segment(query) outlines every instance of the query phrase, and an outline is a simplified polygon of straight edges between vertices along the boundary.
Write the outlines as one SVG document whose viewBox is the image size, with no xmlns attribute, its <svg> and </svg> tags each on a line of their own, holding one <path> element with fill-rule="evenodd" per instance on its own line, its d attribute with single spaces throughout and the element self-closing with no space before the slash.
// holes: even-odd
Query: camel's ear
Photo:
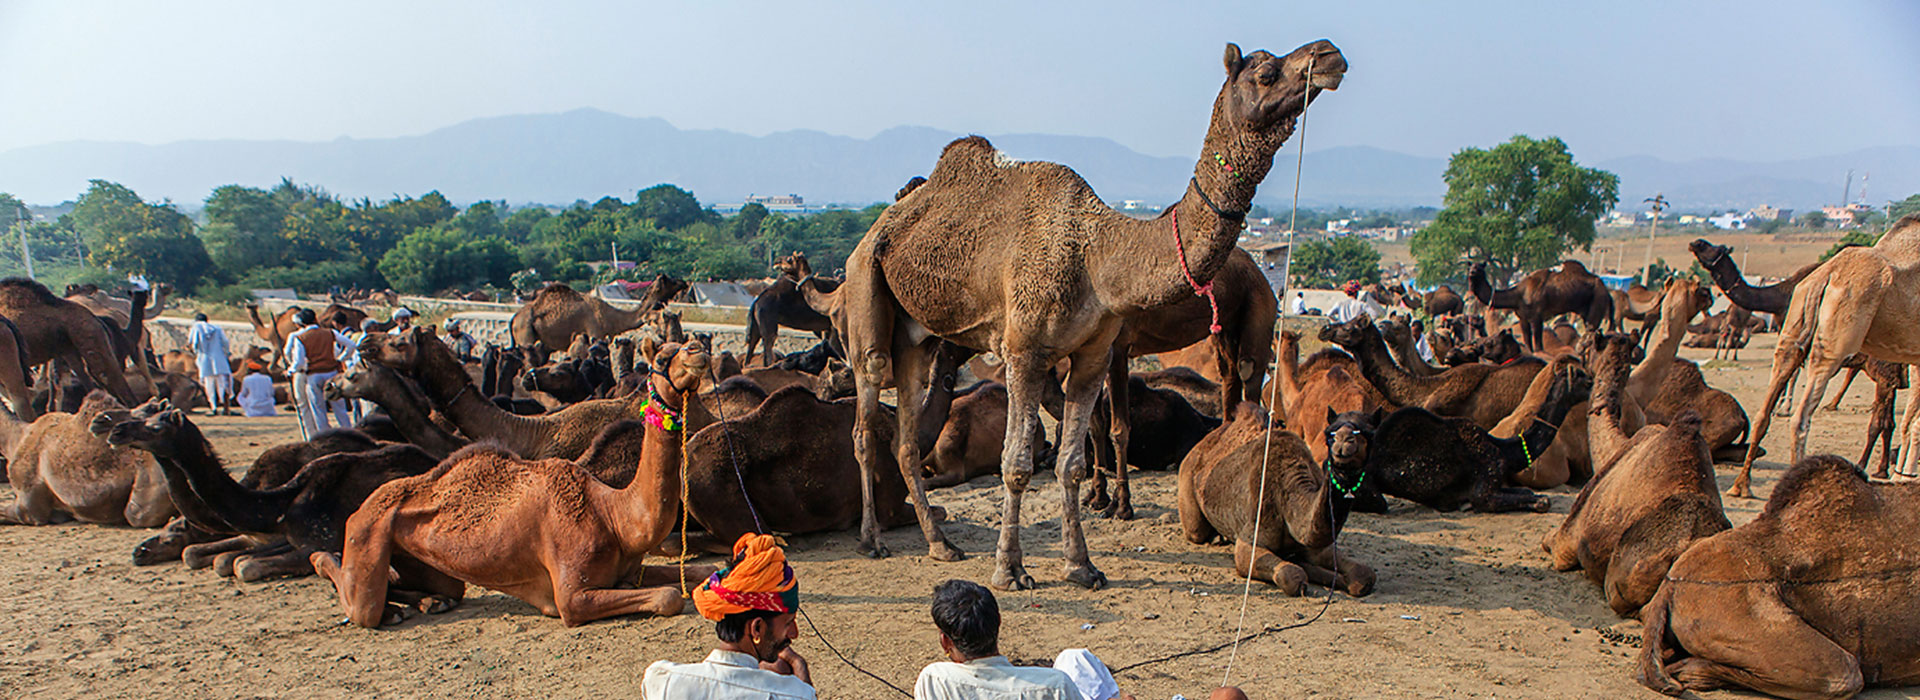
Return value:
<svg viewBox="0 0 1920 700">
<path fill-rule="evenodd" d="M 1223 61 L 1226 74 L 1230 80 L 1236 77 L 1245 64 L 1241 49 L 1237 44 L 1231 42 L 1226 44 Z"/>
<path fill-rule="evenodd" d="M 1327 409 L 1327 421 L 1329 425 L 1336 422 L 1339 413 L 1329 406 Z"/>
<path fill-rule="evenodd" d="M 1384 407 L 1377 407 L 1374 411 L 1371 417 L 1373 427 L 1377 429 L 1383 424 L 1386 416 L 1386 412 Z"/>
<path fill-rule="evenodd" d="M 173 426 L 179 426 L 185 424 L 185 416 L 183 412 L 177 409 L 170 409 L 159 414 L 160 418 L 167 424 Z"/>
</svg>

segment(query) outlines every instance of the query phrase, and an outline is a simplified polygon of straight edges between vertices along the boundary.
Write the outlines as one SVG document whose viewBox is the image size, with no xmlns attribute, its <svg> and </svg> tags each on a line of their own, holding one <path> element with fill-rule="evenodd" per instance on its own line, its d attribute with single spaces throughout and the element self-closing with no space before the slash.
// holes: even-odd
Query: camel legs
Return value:
<svg viewBox="0 0 1920 700">
<path fill-rule="evenodd" d="M 1096 412 L 1093 428 L 1106 428 L 1109 441 L 1107 445 L 1096 445 L 1093 481 L 1083 503 L 1095 511 L 1109 513 L 1118 520 L 1132 520 L 1134 515 L 1131 505 L 1127 455 L 1131 431 L 1128 362 L 1129 348 L 1117 344 L 1109 355 L 1107 377 L 1107 413 L 1103 422 Z M 1107 496 L 1107 472 L 1112 471 L 1115 483 L 1112 499 Z"/>
<path fill-rule="evenodd" d="M 1250 577 L 1272 584 L 1289 596 L 1297 596 L 1301 594 L 1308 580 L 1308 573 L 1301 565 L 1283 559 L 1268 549 L 1256 547 L 1245 541 L 1237 541 L 1234 546 L 1234 561 L 1236 574 L 1242 577 Z"/>
<path fill-rule="evenodd" d="M 898 335 L 895 340 L 893 369 L 898 399 L 896 413 L 897 422 L 893 447 L 900 477 L 905 481 L 928 547 L 928 557 L 940 561 L 957 561 L 964 558 L 964 552 L 950 542 L 931 514 L 926 495 L 926 488 L 918 473 L 923 453 L 920 444 L 920 415 L 923 409 L 923 398 L 934 361 L 934 347 L 927 344 L 915 344 L 903 335 Z M 945 394 L 947 401 L 951 401 L 951 392 L 934 392 Z M 876 520 L 876 547 L 878 527 L 877 514 L 872 514 Z"/>
<path fill-rule="evenodd" d="M 1750 587 L 1736 600 L 1725 600 L 1733 608 L 1718 616 L 1673 620 L 1673 635 L 1694 655 L 1668 665 L 1667 670 L 1681 686 L 1696 691 L 1727 687 L 1746 688 L 1781 697 L 1821 699 L 1854 697 L 1863 687 L 1862 673 L 1854 656 L 1812 627 L 1778 599 L 1767 593 L 1768 587 Z M 1753 635 L 1764 629 L 1764 640 Z"/>
<path fill-rule="evenodd" d="M 198 569 L 210 567 L 220 555 L 230 552 L 252 549 L 265 549 L 273 544 L 245 535 L 235 535 L 207 542 L 190 544 L 182 549 L 180 560 L 190 569 Z"/>
<path fill-rule="evenodd" d="M 685 600 L 677 588 L 669 585 L 649 588 L 625 589 L 597 589 L 575 588 L 555 591 L 555 606 L 563 624 L 570 627 L 609 617 L 645 613 L 664 617 L 678 615 L 685 607 Z"/>
<path fill-rule="evenodd" d="M 1877 469 L 1871 474 L 1875 478 L 1888 478 L 1888 473 L 1894 427 L 1894 401 L 1897 384 L 1882 382 L 1877 382 L 1874 403 L 1870 412 L 1864 451 L 1857 465 L 1864 472 L 1873 453 L 1876 441 L 1881 442 L 1882 456 Z"/>
<path fill-rule="evenodd" d="M 387 601 L 388 577 L 393 548 L 392 525 L 398 514 L 393 510 L 373 511 L 363 507 L 347 523 L 344 551 L 339 558 L 329 552 L 314 552 L 309 560 L 316 573 L 333 583 L 338 598 L 350 621 L 363 627 L 374 628 L 388 621 L 389 613 Z M 397 618 L 397 608 L 391 614 Z"/>
<path fill-rule="evenodd" d="M 1066 401 L 1061 429 L 1061 443 L 1056 460 L 1056 478 L 1062 491 L 1062 530 L 1063 550 L 1066 557 L 1065 578 L 1082 587 L 1095 590 L 1104 587 L 1107 578 L 1092 564 L 1087 550 L 1079 512 L 1078 489 L 1088 470 L 1087 439 L 1090 419 L 1108 368 L 1112 337 L 1110 331 L 1103 343 L 1091 343 L 1073 355 L 1065 388 Z M 1116 468 L 1123 471 L 1126 467 L 1123 460 L 1117 460 Z M 1036 433 L 1028 431 L 1023 434 L 1030 441 Z M 1122 480 L 1119 489 L 1127 488 Z"/>
<path fill-rule="evenodd" d="M 1750 483 L 1752 466 L 1758 456 L 1761 444 L 1776 413 L 1772 408 L 1781 401 L 1783 392 L 1789 387 L 1794 376 L 1805 362 L 1808 355 L 1807 348 L 1799 346 L 1786 337 L 1783 330 L 1783 335 L 1775 351 L 1768 393 L 1763 405 L 1770 408 L 1761 412 L 1757 423 L 1753 426 L 1748 447 L 1740 473 L 1725 493 L 1729 497 L 1752 498 Z"/>
<path fill-rule="evenodd" d="M 1920 387 L 1916 387 L 1909 395 L 1905 412 L 1901 419 L 1900 436 L 1901 451 L 1898 457 L 1898 463 L 1895 471 L 1901 476 L 1910 478 L 1920 475 L 1916 470 L 1916 453 L 1920 453 L 1920 436 L 1915 433 L 1917 411 L 1920 411 Z M 1896 391 L 1897 384 L 1889 384 L 1888 393 Z M 1891 397 L 1887 403 L 1892 404 Z"/>
<path fill-rule="evenodd" d="M 1862 367 L 1847 367 L 1845 376 L 1841 387 L 1837 390 L 1832 398 L 1821 410 L 1836 411 L 1839 404 L 1849 390 L 1854 380 L 1861 371 Z"/>
</svg>

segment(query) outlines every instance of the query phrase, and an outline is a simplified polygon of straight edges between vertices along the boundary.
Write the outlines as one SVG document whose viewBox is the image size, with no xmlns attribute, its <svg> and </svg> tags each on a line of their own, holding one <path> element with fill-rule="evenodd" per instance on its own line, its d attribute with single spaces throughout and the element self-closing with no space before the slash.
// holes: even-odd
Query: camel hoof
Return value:
<svg viewBox="0 0 1920 700">
<path fill-rule="evenodd" d="M 1114 505 L 1112 500 L 1103 489 L 1095 489 L 1088 492 L 1082 499 L 1084 507 L 1098 513 L 1105 513 Z"/>
<path fill-rule="evenodd" d="M 1729 488 L 1723 493 L 1728 497 L 1748 499 L 1753 499 L 1750 487 L 1744 484 L 1737 483 Z"/>
<path fill-rule="evenodd" d="M 1303 594 L 1307 581 L 1306 573 L 1301 567 L 1288 563 L 1283 563 L 1275 570 L 1273 575 L 1276 587 L 1287 596 L 1296 597 Z"/>
<path fill-rule="evenodd" d="M 929 544 L 928 557 L 937 561 L 948 562 L 956 562 L 966 559 L 965 552 L 949 542 L 943 541 Z"/>
<path fill-rule="evenodd" d="M 416 605 L 421 612 L 429 614 L 439 614 L 450 610 L 457 606 L 459 601 L 446 596 L 436 595 L 431 595 L 421 598 Z"/>
<path fill-rule="evenodd" d="M 677 590 L 669 586 L 661 589 L 655 594 L 652 608 L 657 616 L 668 617 L 679 615 L 685 610 L 686 598 Z"/>
<path fill-rule="evenodd" d="M 1025 571 L 1023 566 L 1010 569 L 1003 568 L 996 571 L 989 584 L 994 588 L 1005 591 L 1031 590 L 1036 587 L 1035 579 Z"/>
<path fill-rule="evenodd" d="M 413 609 L 389 603 L 384 606 L 385 609 L 381 619 L 380 626 L 386 626 L 395 625 L 409 618 L 414 614 Z"/>
<path fill-rule="evenodd" d="M 1108 581 L 1105 575 L 1089 563 L 1083 566 L 1073 566 L 1068 568 L 1065 576 L 1066 580 L 1089 590 L 1099 590 L 1105 587 Z"/>
<path fill-rule="evenodd" d="M 1884 468 L 1880 468 L 1871 474 L 1869 478 L 1886 480 L 1891 478 L 1888 469 Z"/>
<path fill-rule="evenodd" d="M 876 541 L 872 542 L 863 542 L 857 548 L 858 553 L 864 556 L 875 559 L 883 559 L 891 556 L 891 551 L 883 544 Z"/>
<path fill-rule="evenodd" d="M 1136 518 L 1135 513 L 1130 504 L 1125 502 L 1117 502 L 1110 515 L 1114 519 L 1124 521 L 1130 521 Z"/>
<path fill-rule="evenodd" d="M 1538 498 L 1531 506 L 1532 510 L 1537 513 L 1546 513 L 1551 511 L 1551 502 L 1549 498 L 1543 496 Z"/>
<path fill-rule="evenodd" d="M 935 523 L 945 523 L 948 519 L 948 511 L 943 506 L 931 505 L 927 508 L 930 520 Z"/>
</svg>

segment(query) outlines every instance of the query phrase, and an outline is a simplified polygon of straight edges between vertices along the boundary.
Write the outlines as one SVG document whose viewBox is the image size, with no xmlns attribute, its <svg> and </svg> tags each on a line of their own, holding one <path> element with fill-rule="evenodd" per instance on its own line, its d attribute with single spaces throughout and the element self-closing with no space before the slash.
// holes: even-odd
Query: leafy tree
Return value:
<svg viewBox="0 0 1920 700">
<path fill-rule="evenodd" d="M 1876 244 L 1882 234 L 1878 232 L 1860 229 L 1856 229 L 1848 233 L 1821 256 L 1820 261 L 1823 262 L 1831 258 L 1841 250 L 1850 246 L 1872 246 Z"/>
<path fill-rule="evenodd" d="M 701 220 L 703 212 L 698 201 L 690 192 L 670 184 L 661 184 L 638 192 L 632 208 L 635 217 L 651 219 L 656 227 L 667 230 L 678 230 Z"/>
<path fill-rule="evenodd" d="M 1577 166 L 1564 142 L 1555 136 L 1537 140 L 1518 134 L 1507 142 L 1489 149 L 1467 148 L 1453 154 L 1444 178 L 1448 185 L 1445 206 L 1430 225 L 1412 237 L 1411 250 L 1418 264 L 1420 282 L 1430 284 L 1458 276 L 1462 261 L 1487 262 L 1492 279 L 1507 279 L 1515 272 L 1549 266 L 1574 247 L 1590 248 L 1595 236 L 1595 220 L 1618 201 L 1618 177 L 1607 171 Z"/>
<path fill-rule="evenodd" d="M 1808 227 L 1816 230 L 1825 228 L 1829 220 L 1826 214 L 1822 211 L 1812 211 L 1805 214 L 1801 217 L 1802 224 Z"/>
<path fill-rule="evenodd" d="M 126 186 L 102 180 L 92 180 L 88 191 L 78 200 L 70 217 L 87 248 L 89 263 L 121 272 L 145 274 L 155 281 L 170 281 L 183 292 L 191 293 L 212 269 L 212 263 L 201 241 L 194 233 L 192 221 L 170 204 L 148 204 Z"/>
<path fill-rule="evenodd" d="M 728 223 L 733 236 L 736 240 L 743 241 L 749 240 L 758 235 L 761 225 L 770 213 L 766 207 L 758 203 L 749 203 L 742 207 L 741 211 Z"/>
<path fill-rule="evenodd" d="M 1920 194 L 1914 194 L 1901 201 L 1891 203 L 1887 209 L 1888 220 L 1897 221 L 1906 216 L 1920 214 Z"/>
<path fill-rule="evenodd" d="M 504 285 L 519 267 L 517 257 L 511 247 L 501 238 L 468 239 L 458 231 L 448 226 L 436 226 L 421 229 L 405 237 L 380 260 L 378 270 L 397 290 L 410 293 L 429 293 L 457 287 L 487 284 Z"/>
<path fill-rule="evenodd" d="M 375 276 L 357 262 L 335 260 L 293 266 L 252 268 L 240 277 L 240 284 L 249 289 L 266 289 L 289 288 L 305 293 L 324 293 L 335 287 L 374 286 L 380 283 Z"/>
<path fill-rule="evenodd" d="M 1348 281 L 1359 281 L 1363 283 L 1377 283 L 1382 275 L 1379 265 L 1381 254 L 1371 246 L 1355 237 L 1341 237 L 1323 241 L 1313 241 L 1302 244 L 1292 257 L 1292 275 L 1300 285 L 1310 288 L 1330 288 L 1337 287 Z"/>
<path fill-rule="evenodd" d="M 206 201 L 205 211 L 208 224 L 199 232 L 212 261 L 225 270 L 244 273 L 254 268 L 287 265 L 293 253 L 283 232 L 287 223 L 288 201 L 265 190 L 234 185 L 227 185 L 215 189 Z"/>
<path fill-rule="evenodd" d="M 529 207 L 512 212 L 503 223 L 504 235 L 509 241 L 517 244 L 526 242 L 531 236 L 535 227 L 543 221 L 551 217 L 552 213 L 543 207 Z"/>
</svg>

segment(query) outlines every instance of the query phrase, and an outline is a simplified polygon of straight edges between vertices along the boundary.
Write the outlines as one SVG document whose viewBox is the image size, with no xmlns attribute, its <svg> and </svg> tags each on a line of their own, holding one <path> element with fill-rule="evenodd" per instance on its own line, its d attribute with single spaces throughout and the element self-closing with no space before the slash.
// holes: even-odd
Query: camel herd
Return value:
<svg viewBox="0 0 1920 700">
<path fill-rule="evenodd" d="M 0 522 L 35 524 L 72 520 L 164 529 L 134 550 L 137 565 L 179 561 L 245 580 L 316 574 L 331 582 L 350 621 L 371 628 L 460 605 L 470 584 L 507 593 L 570 626 L 620 614 L 679 614 L 682 588 L 713 570 L 644 559 L 723 551 L 742 534 L 858 531 L 859 552 L 885 558 L 882 529 L 917 524 L 933 561 L 962 559 L 927 491 L 997 473 L 1005 496 L 992 584 L 1006 590 L 1036 586 L 1023 557 L 1020 509 L 1037 465 L 1052 462 L 1061 498 L 1062 579 L 1092 590 L 1107 584 L 1083 540 L 1080 509 L 1133 518 L 1128 468 L 1178 469 L 1177 525 L 1189 543 L 1230 545 L 1235 572 L 1298 596 L 1311 584 L 1366 597 L 1385 576 L 1338 542 L 1354 511 L 1385 515 L 1390 497 L 1440 510 L 1548 512 L 1545 488 L 1578 487 L 1572 508 L 1540 545 L 1555 570 L 1582 570 L 1614 612 L 1647 625 L 1637 680 L 1662 693 L 1740 686 L 1787 697 L 1848 697 L 1866 685 L 1920 683 L 1920 616 L 1907 603 L 1920 587 L 1920 545 L 1910 544 L 1920 493 L 1913 484 L 1876 482 L 1839 457 L 1801 457 L 1808 422 L 1830 379 L 1851 360 L 1877 382 L 1875 437 L 1891 443 L 1893 390 L 1919 356 L 1920 216 L 1902 220 L 1875 246 L 1849 249 L 1773 288 L 1747 285 L 1724 248 L 1699 240 L 1692 250 L 1741 312 L 1700 330 L 1713 292 L 1689 278 L 1617 293 L 1572 260 L 1500 289 L 1476 266 L 1468 293 L 1396 294 L 1397 319 L 1356 318 L 1317 330 L 1329 347 L 1301 359 L 1301 332 L 1276 329 L 1277 295 L 1236 241 L 1254 192 L 1310 101 L 1341 83 L 1346 59 L 1321 40 L 1281 56 L 1229 46 L 1203 153 L 1181 202 L 1152 220 L 1112 212 L 1074 172 L 1058 164 L 1010 161 L 977 136 L 950 143 L 929 176 L 909 184 L 851 254 L 843 280 L 820 276 L 796 253 L 754 303 L 744 358 L 686 331 L 664 304 L 687 286 L 662 275 L 632 311 L 555 284 L 514 314 L 513 345 L 463 357 L 430 327 L 367 334 L 353 366 L 325 391 L 380 406 L 357 426 L 266 449 L 238 480 L 143 356 L 144 291 L 127 308 L 58 298 L 30 280 L 0 280 L 0 388 L 14 408 L 0 423 L 15 501 L 0 510 Z M 1793 463 L 1755 521 L 1732 528 L 1715 482 L 1714 463 L 1756 459 L 1772 410 L 1750 428 L 1746 409 L 1676 353 L 1692 334 L 1744 345 L 1748 311 L 1782 319 L 1768 408 L 1809 359 L 1813 373 L 1795 407 Z M 772 346 L 781 326 L 816 332 L 817 346 L 781 356 Z M 326 326 L 357 330 L 366 313 L 338 303 L 320 315 Z M 252 315 L 256 334 L 278 348 L 292 320 Z M 1913 469 L 1910 398 L 1900 470 Z M 1157 354 L 1162 370 L 1133 374 L 1132 359 Z M 1745 470 L 1726 497 L 1751 497 Z M 29 368 L 49 364 L 38 398 Z M 1417 313 L 1432 327 L 1420 338 L 1406 317 Z"/>
</svg>

